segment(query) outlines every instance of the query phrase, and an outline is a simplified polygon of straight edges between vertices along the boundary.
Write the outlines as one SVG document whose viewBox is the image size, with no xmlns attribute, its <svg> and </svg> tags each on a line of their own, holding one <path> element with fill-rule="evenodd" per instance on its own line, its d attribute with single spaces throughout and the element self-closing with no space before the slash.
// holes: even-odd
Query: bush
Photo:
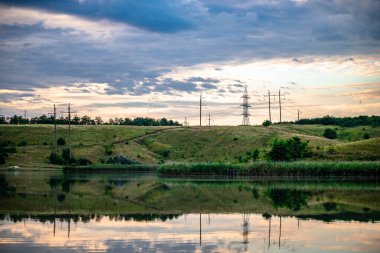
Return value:
<svg viewBox="0 0 380 253">
<path fill-rule="evenodd" d="M 370 137 L 369 133 L 365 133 L 363 136 L 363 139 L 369 139 Z"/>
<path fill-rule="evenodd" d="M 81 166 L 85 165 L 89 165 L 93 163 L 89 160 L 85 158 L 79 158 L 77 161 L 77 165 L 83 165 Z"/>
<path fill-rule="evenodd" d="M 268 158 L 273 161 L 288 161 L 309 157 L 311 156 L 311 152 L 309 147 L 308 146 L 308 142 L 302 142 L 300 138 L 298 137 L 293 137 L 287 140 L 276 140 L 272 143 L 272 147 L 268 154 Z"/>
<path fill-rule="evenodd" d="M 105 147 L 105 151 L 106 155 L 112 155 L 113 150 L 112 152 L 112 146 L 108 146 L 110 145 L 106 146 Z"/>
<path fill-rule="evenodd" d="M 326 138 L 331 139 L 335 139 L 337 136 L 336 130 L 329 128 L 328 128 L 324 130 L 323 136 Z"/>
<path fill-rule="evenodd" d="M 65 164 L 65 162 L 63 158 L 59 155 L 55 153 L 51 153 L 49 157 L 49 162 L 52 164 L 56 164 L 61 165 Z"/>
<path fill-rule="evenodd" d="M 16 152 L 16 148 L 14 143 L 10 141 L 6 140 L 0 140 L 0 164 L 5 164 L 6 158 L 7 158 L 9 153 L 14 153 Z"/>
<path fill-rule="evenodd" d="M 66 142 L 64 138 L 63 137 L 59 137 L 57 140 L 57 145 L 62 146 L 66 144 Z"/>
<path fill-rule="evenodd" d="M 259 149 L 255 149 L 252 153 L 252 160 L 255 161 L 259 158 L 260 152 L 260 150 Z"/>
<path fill-rule="evenodd" d="M 261 124 L 266 127 L 267 127 L 271 125 L 273 123 L 271 121 L 267 120 L 266 120 Z"/>
<path fill-rule="evenodd" d="M 27 142 L 26 141 L 22 141 L 18 143 L 19 148 L 20 147 L 24 147 L 27 146 Z"/>
<path fill-rule="evenodd" d="M 118 156 L 114 156 L 109 158 L 107 161 L 108 164 L 136 164 L 140 163 L 136 161 L 125 156 L 119 155 Z"/>
<path fill-rule="evenodd" d="M 0 153 L 0 164 L 5 164 L 6 160 L 6 154 Z"/>
</svg>

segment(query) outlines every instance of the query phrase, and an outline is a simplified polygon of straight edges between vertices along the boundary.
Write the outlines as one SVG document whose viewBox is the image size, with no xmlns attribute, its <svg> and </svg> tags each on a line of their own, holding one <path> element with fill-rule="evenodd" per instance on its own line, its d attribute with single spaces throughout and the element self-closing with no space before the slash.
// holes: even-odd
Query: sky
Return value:
<svg viewBox="0 0 380 253">
<path fill-rule="evenodd" d="M 243 90 L 246 85 L 250 98 L 250 124 L 260 124 L 268 118 L 268 90 L 272 95 L 271 105 L 273 122 L 279 122 L 279 91 L 281 91 L 282 121 L 293 121 L 297 119 L 299 109 L 301 118 L 309 118 L 327 115 L 339 116 L 380 115 L 380 14 L 380 0 L 173 0 L 0 0 L 0 114 L 6 116 L 27 112 L 27 118 L 52 112 L 53 104 L 57 104 L 60 112 L 70 103 L 78 115 L 100 116 L 106 120 L 112 117 L 134 118 L 138 116 L 158 118 L 164 117 L 183 122 L 186 116 L 191 126 L 199 123 L 199 98 L 202 92 L 205 101 L 202 113 L 211 115 L 213 125 L 238 125 L 242 123 L 241 109 Z M 206 123 L 204 116 L 201 122 Z"/>
</svg>

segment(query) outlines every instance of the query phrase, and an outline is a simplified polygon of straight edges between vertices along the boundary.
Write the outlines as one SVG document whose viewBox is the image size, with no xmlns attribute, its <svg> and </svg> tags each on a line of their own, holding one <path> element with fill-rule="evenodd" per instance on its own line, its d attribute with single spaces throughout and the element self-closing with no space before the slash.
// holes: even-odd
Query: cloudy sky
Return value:
<svg viewBox="0 0 380 253">
<path fill-rule="evenodd" d="M 157 118 L 165 117 L 181 121 L 187 116 L 191 125 L 198 124 L 199 96 L 203 92 L 206 106 L 203 112 L 211 114 L 215 125 L 241 125 L 241 97 L 244 86 L 248 87 L 251 105 L 251 123 L 259 124 L 268 117 L 268 100 L 264 96 L 269 90 L 273 94 L 283 93 L 283 120 L 296 120 L 298 108 L 302 117 L 313 117 L 326 115 L 345 116 L 380 114 L 380 14 L 380 0 L 180 0 L 174 1 L 156 0 L 0 0 L 0 115 L 22 114 L 26 109 L 28 117 L 50 112 L 53 104 L 71 103 L 79 116 L 126 117 L 146 116 Z M 272 97 L 272 121 L 279 121 L 278 98 Z"/>
</svg>

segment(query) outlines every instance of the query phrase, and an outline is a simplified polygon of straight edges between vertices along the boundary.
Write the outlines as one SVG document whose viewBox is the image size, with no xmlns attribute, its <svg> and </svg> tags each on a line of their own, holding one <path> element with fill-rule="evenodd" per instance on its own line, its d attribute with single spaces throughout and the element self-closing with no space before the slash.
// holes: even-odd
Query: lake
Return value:
<svg viewBox="0 0 380 253">
<path fill-rule="evenodd" d="M 1 171 L 0 179 L 0 252 L 380 252 L 380 184 L 375 180 L 356 180 L 344 178 L 338 178 L 326 180 L 287 178 L 261 178 L 239 179 L 218 178 L 190 179 L 167 179 L 148 174 L 136 175 L 116 174 L 67 174 L 57 171 Z"/>
</svg>

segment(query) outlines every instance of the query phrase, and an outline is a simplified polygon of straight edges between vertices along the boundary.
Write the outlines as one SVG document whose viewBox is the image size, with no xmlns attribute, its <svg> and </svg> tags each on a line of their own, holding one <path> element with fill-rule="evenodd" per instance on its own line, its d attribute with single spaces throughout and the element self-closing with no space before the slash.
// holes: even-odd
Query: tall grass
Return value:
<svg viewBox="0 0 380 253">
<path fill-rule="evenodd" d="M 68 167 L 64 169 L 68 171 L 105 172 L 115 171 L 136 172 L 157 172 L 158 175 L 169 176 L 197 176 L 216 175 L 239 176 L 300 176 L 304 177 L 311 176 L 321 176 L 325 177 L 334 176 L 351 176 L 380 177 L 380 162 L 366 162 L 362 161 L 338 162 L 327 162 L 303 161 L 301 162 L 257 162 L 249 164 L 234 164 L 212 163 L 177 163 L 157 165 L 100 165 L 80 167 Z"/>
<path fill-rule="evenodd" d="M 166 175 L 189 175 L 193 174 L 200 175 L 227 175 L 250 176 L 380 176 L 380 162 L 255 162 L 257 163 L 232 165 L 209 163 L 211 164 L 168 164 L 160 166 L 157 171 L 159 174 Z"/>
</svg>

